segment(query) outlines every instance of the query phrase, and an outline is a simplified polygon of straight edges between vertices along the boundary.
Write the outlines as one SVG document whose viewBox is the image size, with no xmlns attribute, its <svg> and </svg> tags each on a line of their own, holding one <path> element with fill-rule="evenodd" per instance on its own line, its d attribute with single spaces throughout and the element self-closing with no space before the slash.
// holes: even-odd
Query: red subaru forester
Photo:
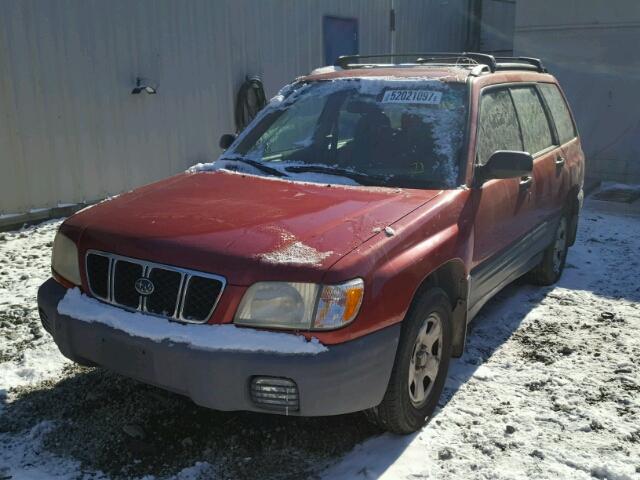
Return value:
<svg viewBox="0 0 640 480">
<path fill-rule="evenodd" d="M 81 364 L 99 366 L 188 396 L 200 405 L 221 410 L 247 410 L 306 416 L 329 415 L 365 410 L 368 417 L 390 431 L 404 433 L 418 430 L 433 412 L 444 385 L 450 358 L 462 355 L 468 322 L 495 293 L 521 275 L 542 286 L 555 282 L 562 273 L 568 248 L 574 242 L 583 195 L 584 157 L 573 118 L 557 82 L 537 59 L 465 53 L 393 56 L 407 63 L 377 63 L 368 56 L 341 57 L 336 67 L 325 67 L 283 88 L 239 136 L 222 136 L 223 155 L 214 163 L 194 166 L 189 171 L 97 204 L 70 217 L 61 226 L 53 245 L 52 276 L 38 291 L 41 319 L 64 355 Z"/>
</svg>

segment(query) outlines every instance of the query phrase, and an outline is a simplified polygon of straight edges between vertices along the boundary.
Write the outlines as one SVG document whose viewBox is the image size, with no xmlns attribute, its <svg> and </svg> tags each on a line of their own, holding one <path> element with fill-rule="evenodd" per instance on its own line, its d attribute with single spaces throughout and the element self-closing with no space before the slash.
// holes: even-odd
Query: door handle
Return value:
<svg viewBox="0 0 640 480">
<path fill-rule="evenodd" d="M 519 185 L 520 189 L 528 189 L 531 187 L 532 183 L 532 176 L 522 176 L 520 180 Z"/>
<path fill-rule="evenodd" d="M 565 164 L 565 158 L 561 156 L 558 156 L 555 161 L 556 167 L 562 168 Z"/>
</svg>

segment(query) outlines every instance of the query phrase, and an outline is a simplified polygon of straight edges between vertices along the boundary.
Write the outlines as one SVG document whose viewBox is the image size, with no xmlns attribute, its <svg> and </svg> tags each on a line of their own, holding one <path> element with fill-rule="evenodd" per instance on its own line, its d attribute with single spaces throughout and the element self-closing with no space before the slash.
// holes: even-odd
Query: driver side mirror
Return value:
<svg viewBox="0 0 640 480">
<path fill-rule="evenodd" d="M 234 134 L 223 134 L 220 138 L 219 143 L 219 147 L 224 150 L 228 149 L 233 143 L 236 139 L 238 137 Z"/>
<path fill-rule="evenodd" d="M 478 182 L 479 186 L 490 179 L 504 179 L 525 177 L 531 175 L 533 170 L 533 158 L 528 152 L 501 150 L 493 153 L 485 165 L 480 168 Z"/>
</svg>

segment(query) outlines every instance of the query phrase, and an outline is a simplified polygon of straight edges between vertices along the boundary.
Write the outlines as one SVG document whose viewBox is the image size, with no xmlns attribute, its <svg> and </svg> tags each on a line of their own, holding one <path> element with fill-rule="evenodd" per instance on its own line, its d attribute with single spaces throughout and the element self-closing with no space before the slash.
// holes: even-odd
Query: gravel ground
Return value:
<svg viewBox="0 0 640 480">
<path fill-rule="evenodd" d="M 215 473 L 217 478 L 252 479 L 258 471 L 261 478 L 293 479 L 311 475 L 323 461 L 329 460 L 350 449 L 357 443 L 377 433 L 360 415 L 315 419 L 287 418 L 246 413 L 217 412 L 198 407 L 185 398 L 99 370 L 71 367 L 65 371 L 64 378 L 41 383 L 33 387 L 23 387 L 14 392 L 15 398 L 0 419 L 0 432 L 15 434 L 33 429 L 44 419 L 55 422 L 56 427 L 43 438 L 42 448 L 56 455 L 70 457 L 80 462 L 83 468 L 102 471 L 115 478 L 137 477 L 150 474 L 162 477 L 172 475 L 197 462 L 207 462 L 207 468 L 201 468 L 203 478 Z"/>
<path fill-rule="evenodd" d="M 197 407 L 187 399 L 98 369 L 81 368 L 64 360 L 38 322 L 35 295 L 36 287 L 48 276 L 51 241 L 58 223 L 53 221 L 0 236 L 0 478 L 138 478 L 149 475 L 159 478 L 379 478 L 594 478 L 616 480 L 640 478 L 640 377 L 637 361 L 640 355 L 640 219 L 598 212 L 588 205 L 583 214 L 578 244 L 572 249 L 563 279 L 554 288 L 538 288 L 519 283 L 510 286 L 484 308 L 469 334 L 467 353 L 454 362 L 440 407 L 430 424 L 416 435 L 401 437 L 383 434 L 367 423 L 361 414 L 315 419 L 305 419 L 243 413 L 216 412 Z"/>
<path fill-rule="evenodd" d="M 49 342 L 49 338 L 44 338 L 45 333 L 41 328 L 33 293 L 50 270 L 50 258 L 54 235 L 60 221 L 53 221 L 20 232 L 0 233 L 0 363 L 19 360 L 25 350 Z"/>
</svg>

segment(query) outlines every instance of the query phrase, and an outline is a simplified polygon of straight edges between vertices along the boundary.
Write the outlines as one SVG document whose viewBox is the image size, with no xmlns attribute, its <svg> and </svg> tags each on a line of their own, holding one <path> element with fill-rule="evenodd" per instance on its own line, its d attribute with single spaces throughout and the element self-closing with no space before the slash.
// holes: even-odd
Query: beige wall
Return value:
<svg viewBox="0 0 640 480">
<path fill-rule="evenodd" d="M 389 15 L 391 0 L 133 0 L 57 0 L 6 0 L 0 3 L 0 215 L 102 198 L 177 173 L 194 163 L 213 160 L 219 152 L 217 142 L 221 133 L 233 131 L 233 103 L 236 90 L 247 73 L 262 75 L 268 96 L 274 94 L 281 85 L 323 63 L 322 16 L 326 14 L 359 18 L 360 53 L 384 52 L 390 50 Z M 431 1 L 395 0 L 398 17 L 398 46 L 405 50 L 458 49 L 466 26 L 462 10 L 466 0 Z M 130 95 L 136 76 L 146 77 L 158 83 L 158 95 Z"/>
<path fill-rule="evenodd" d="M 516 54 L 541 57 L 561 83 L 568 97 L 575 115 L 587 157 L 587 176 L 600 179 L 640 183 L 640 53 L 640 1 L 633 0 L 517 0 L 514 48 Z"/>
</svg>

